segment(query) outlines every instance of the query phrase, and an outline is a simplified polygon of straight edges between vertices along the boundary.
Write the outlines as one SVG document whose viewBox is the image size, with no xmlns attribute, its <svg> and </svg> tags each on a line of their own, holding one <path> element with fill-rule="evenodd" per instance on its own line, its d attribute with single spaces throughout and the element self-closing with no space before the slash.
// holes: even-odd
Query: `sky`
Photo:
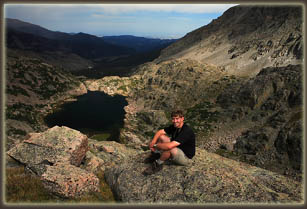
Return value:
<svg viewBox="0 0 307 209">
<path fill-rule="evenodd" d="M 209 23 L 223 14 L 229 8 L 235 6 L 234 4 L 4 4 L 4 16 L 8 18 L 12 18 L 38 25 L 50 30 L 71 33 L 75 33 L 82 32 L 98 36 L 123 35 L 131 35 L 143 37 L 160 38 L 164 39 L 169 38 L 180 38 L 188 33 Z"/>
</svg>

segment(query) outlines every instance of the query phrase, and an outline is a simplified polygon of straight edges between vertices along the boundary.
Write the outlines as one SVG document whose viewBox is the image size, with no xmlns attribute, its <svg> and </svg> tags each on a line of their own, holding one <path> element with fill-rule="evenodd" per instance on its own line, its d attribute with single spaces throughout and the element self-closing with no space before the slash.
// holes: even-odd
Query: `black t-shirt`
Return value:
<svg viewBox="0 0 307 209">
<path fill-rule="evenodd" d="M 184 152 L 187 157 L 191 159 L 195 154 L 195 135 L 191 128 L 185 124 L 184 124 L 180 130 L 172 125 L 163 129 L 170 137 L 171 135 L 171 141 L 176 141 L 180 143 L 181 144 L 177 147 L 179 148 Z"/>
</svg>

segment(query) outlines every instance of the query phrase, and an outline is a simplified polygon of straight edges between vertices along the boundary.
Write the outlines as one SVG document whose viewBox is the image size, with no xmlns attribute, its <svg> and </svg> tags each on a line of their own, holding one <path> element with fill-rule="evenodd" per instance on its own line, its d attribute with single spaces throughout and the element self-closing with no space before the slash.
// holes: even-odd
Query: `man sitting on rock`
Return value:
<svg viewBox="0 0 307 209">
<path fill-rule="evenodd" d="M 171 113 L 173 125 L 157 131 L 149 145 L 151 151 L 151 156 L 145 159 L 144 163 L 152 163 L 152 165 L 146 169 L 143 173 L 145 175 L 150 175 L 155 173 L 159 171 L 163 168 L 163 164 L 165 160 L 171 159 L 175 163 L 181 165 L 187 165 L 191 163 L 191 160 L 195 154 L 195 135 L 191 128 L 184 123 L 184 118 L 183 111 L 178 110 Z"/>
</svg>

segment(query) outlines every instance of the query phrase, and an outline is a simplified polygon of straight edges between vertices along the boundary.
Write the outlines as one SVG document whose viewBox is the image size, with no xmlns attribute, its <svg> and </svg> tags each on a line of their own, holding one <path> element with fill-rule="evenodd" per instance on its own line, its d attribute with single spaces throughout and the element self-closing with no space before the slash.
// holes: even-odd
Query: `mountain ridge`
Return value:
<svg viewBox="0 0 307 209">
<path fill-rule="evenodd" d="M 6 28 L 13 29 L 19 31 L 37 35 L 40 36 L 50 39 L 54 39 L 67 38 L 67 37 L 69 34 L 62 32 L 55 32 L 47 29 L 41 26 L 23 21 L 18 19 L 8 18 L 5 19 L 5 24 Z"/>
<path fill-rule="evenodd" d="M 157 57 L 162 49 L 175 40 L 169 40 L 151 39 L 140 37 L 129 36 L 113 36 L 107 41 L 102 38 L 82 32 L 71 34 L 60 32 L 51 31 L 40 26 L 14 19 L 6 18 L 6 44 L 8 48 L 15 51 L 14 53 L 26 54 L 25 52 L 30 53 L 34 56 L 39 58 L 50 64 L 59 66 L 78 75 L 84 75 L 88 77 L 100 77 L 110 75 L 119 75 L 127 74 L 137 65 L 144 62 L 151 61 Z M 130 39 L 126 40 L 127 37 Z"/>
<path fill-rule="evenodd" d="M 49 30 L 41 26 L 19 20 L 18 19 L 6 18 L 6 26 L 9 31 L 13 30 L 34 35 L 37 37 L 43 37 L 48 39 L 65 41 L 72 40 L 76 40 L 80 39 L 80 41 L 86 40 L 91 41 L 95 41 L 98 45 L 102 39 L 105 43 L 110 44 L 114 47 L 118 46 L 125 47 L 129 49 L 133 49 L 136 52 L 147 52 L 151 50 L 156 50 L 164 47 L 177 40 L 178 39 L 168 39 L 148 38 L 130 35 L 108 36 L 98 37 L 94 35 L 82 32 L 74 33 L 68 33 Z M 134 53 L 132 50 L 128 53 Z M 124 47 L 122 51 L 125 51 Z"/>
<path fill-rule="evenodd" d="M 43 36 L 36 34 L 24 32 L 8 28 L 6 31 L 7 35 L 7 43 L 10 48 L 16 47 L 14 48 L 20 49 L 16 43 L 21 43 L 25 46 L 29 47 L 32 51 L 37 51 L 38 45 L 43 51 L 48 51 L 48 49 L 44 49 L 44 46 L 49 45 L 53 46 L 52 50 L 61 50 L 65 52 L 73 53 L 87 59 L 92 59 L 100 58 L 106 56 L 114 56 L 125 55 L 129 54 L 134 53 L 134 50 L 128 48 L 115 45 L 104 42 L 103 40 L 95 36 L 83 33 L 78 33 L 74 35 L 68 35 L 63 38 L 54 38 L 50 39 L 43 35 Z M 36 40 L 46 42 L 41 44 L 36 44 L 36 46 L 32 47 L 31 44 L 36 42 Z M 31 39 L 31 42 L 26 41 L 26 39 Z M 51 33 L 57 33 L 56 31 Z M 11 37 L 14 36 L 14 39 Z"/>
<path fill-rule="evenodd" d="M 137 53 L 142 53 L 154 50 L 158 50 L 167 46 L 178 40 L 176 39 L 166 39 L 148 38 L 135 36 L 129 35 L 121 35 L 119 36 L 103 36 L 102 39 L 109 43 L 118 44 L 135 49 Z"/>
</svg>

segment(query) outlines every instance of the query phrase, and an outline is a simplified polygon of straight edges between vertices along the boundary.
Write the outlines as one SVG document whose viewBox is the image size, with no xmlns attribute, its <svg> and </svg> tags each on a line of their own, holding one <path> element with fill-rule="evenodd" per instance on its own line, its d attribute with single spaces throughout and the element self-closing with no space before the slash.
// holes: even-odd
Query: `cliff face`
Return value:
<svg viewBox="0 0 307 209">
<path fill-rule="evenodd" d="M 294 66 L 290 65 L 286 67 L 271 67 L 262 69 L 259 74 L 245 83 L 237 89 L 232 87 L 225 90 L 217 99 L 217 103 L 223 107 L 226 114 L 231 113 L 231 121 L 245 121 L 252 124 L 249 128 L 241 132 L 241 136 L 235 139 L 234 147 L 234 151 L 246 160 L 254 165 L 285 174 L 297 174 L 302 172 L 302 150 L 303 128 L 302 130 L 303 117 L 302 96 L 303 98 L 302 73 L 302 66 L 298 65 Z"/>
<path fill-rule="evenodd" d="M 232 74 L 252 76 L 256 75 L 262 68 L 270 66 L 285 66 L 289 64 L 298 64 L 302 58 L 303 43 L 302 36 L 302 7 L 296 6 L 237 6 L 227 10 L 224 14 L 207 25 L 189 33 L 184 37 L 162 51 L 160 56 L 155 62 L 160 62 L 165 60 L 181 58 L 187 58 L 214 64 L 223 68 Z"/>
</svg>

